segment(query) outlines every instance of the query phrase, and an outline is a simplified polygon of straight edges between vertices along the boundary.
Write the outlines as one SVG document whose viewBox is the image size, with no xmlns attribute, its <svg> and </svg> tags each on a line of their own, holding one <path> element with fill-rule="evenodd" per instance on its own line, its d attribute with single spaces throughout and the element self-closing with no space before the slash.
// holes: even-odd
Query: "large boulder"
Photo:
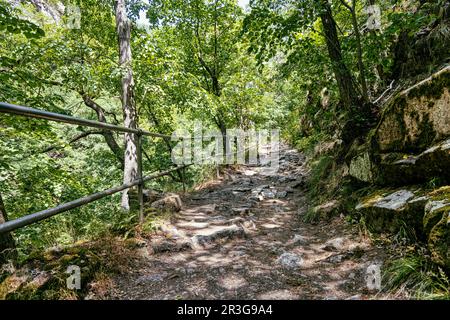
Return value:
<svg viewBox="0 0 450 320">
<path fill-rule="evenodd" d="M 359 142 L 352 146 L 346 158 L 349 164 L 349 172 L 351 176 L 363 182 L 397 186 L 414 183 L 425 182 L 434 177 L 441 177 L 450 181 L 450 67 L 446 67 L 429 78 L 400 93 L 385 107 L 377 127 L 371 131 L 366 141 Z"/>
<path fill-rule="evenodd" d="M 438 177 L 450 180 L 450 138 L 429 148 L 418 155 L 387 154 L 382 156 L 377 168 L 377 181 L 380 184 L 395 185 L 403 185 L 418 182 L 426 182 L 434 177 Z"/>
<path fill-rule="evenodd" d="M 425 196 L 419 191 L 412 191 L 403 189 L 393 192 L 381 192 L 370 196 L 366 198 L 354 208 L 364 217 L 366 225 L 371 232 L 382 232 L 395 233 L 405 226 L 409 226 L 420 234 L 422 229 L 422 222 L 425 205 L 429 198 Z"/>
<path fill-rule="evenodd" d="M 375 167 L 369 150 L 364 150 L 357 155 L 351 160 L 349 168 L 349 174 L 353 177 L 361 181 L 370 183 L 374 182 L 375 172 Z"/>
<path fill-rule="evenodd" d="M 446 186 L 435 191 L 430 194 L 431 200 L 427 203 L 423 220 L 424 227 L 424 231 L 427 236 L 428 247 L 430 251 L 432 260 L 436 263 L 449 270 L 450 270 L 450 186 Z"/>
<path fill-rule="evenodd" d="M 181 210 L 182 206 L 182 202 L 180 196 L 174 193 L 167 193 L 165 196 L 158 200 L 152 203 L 151 203 L 150 207 L 161 211 L 170 212 L 178 212 Z"/>
<path fill-rule="evenodd" d="M 357 205 L 356 209 L 363 217 L 369 230 L 373 232 L 393 234 L 405 228 L 409 231 L 413 231 L 420 241 L 421 240 L 427 243 L 433 261 L 450 271 L 450 186 L 445 186 L 431 192 L 427 192 L 420 190 L 413 190 L 401 189 L 394 192 L 385 192 L 381 191 L 364 199 L 361 203 Z"/>
<path fill-rule="evenodd" d="M 375 132 L 374 138 L 381 153 L 394 152 L 421 152 L 427 149 L 431 145 L 436 142 L 450 136 L 450 114 L 449 110 L 450 104 L 450 67 L 447 67 L 397 95 L 385 109 L 383 113 L 382 118 Z"/>
<path fill-rule="evenodd" d="M 392 153 L 377 153 L 367 144 L 358 147 L 354 153 L 355 154 L 351 159 L 349 169 L 349 174 L 358 180 L 369 183 L 375 183 L 381 185 L 400 186 L 410 184 L 426 182 L 435 177 L 450 181 L 450 138 L 429 147 L 424 151 L 418 154 Z"/>
</svg>

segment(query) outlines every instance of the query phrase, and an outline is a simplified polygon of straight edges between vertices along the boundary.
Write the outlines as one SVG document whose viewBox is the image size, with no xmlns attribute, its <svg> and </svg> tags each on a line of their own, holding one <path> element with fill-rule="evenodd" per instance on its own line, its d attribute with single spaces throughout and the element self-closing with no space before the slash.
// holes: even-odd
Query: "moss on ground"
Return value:
<svg viewBox="0 0 450 320">
<path fill-rule="evenodd" d="M 125 271 L 127 267 L 136 255 L 134 251 L 135 246 L 133 241 L 116 238 L 106 238 L 99 241 L 79 243 L 67 248 L 50 250 L 45 252 L 34 252 L 24 261 L 5 277 L 0 284 L 0 299 L 12 300 L 71 299 L 81 299 L 85 297 L 99 279 L 106 283 L 105 277 Z M 68 267 L 73 265 L 79 267 L 81 272 L 81 290 L 68 289 L 66 281 L 69 276 L 67 272 Z"/>
</svg>

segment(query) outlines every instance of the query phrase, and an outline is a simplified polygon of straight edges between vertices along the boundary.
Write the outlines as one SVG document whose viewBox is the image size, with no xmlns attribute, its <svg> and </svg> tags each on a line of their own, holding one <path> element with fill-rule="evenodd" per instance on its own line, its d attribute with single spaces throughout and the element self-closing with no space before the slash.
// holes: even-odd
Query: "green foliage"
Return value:
<svg viewBox="0 0 450 320">
<path fill-rule="evenodd" d="M 442 269 L 431 263 L 430 258 L 421 254 L 417 254 L 415 255 L 410 255 L 396 260 L 391 263 L 383 274 L 384 289 L 396 289 L 402 291 L 406 289 L 414 292 L 413 298 L 424 299 L 450 299 L 450 284 L 449 279 Z"/>
<path fill-rule="evenodd" d="M 326 178 L 330 175 L 330 171 L 332 167 L 334 160 L 332 156 L 327 155 L 319 158 L 316 162 L 311 165 L 312 169 L 310 177 L 308 181 L 310 193 L 310 196 L 313 197 L 319 196 L 322 190 L 322 183 L 326 183 Z"/>
<path fill-rule="evenodd" d="M 316 212 L 315 212 L 313 207 L 312 207 L 308 209 L 302 219 L 304 222 L 309 223 L 314 223 L 318 222 L 320 218 L 320 214 Z"/>
<path fill-rule="evenodd" d="M 149 5 L 139 1 L 129 1 L 127 9 L 133 24 L 131 35 L 136 103 L 139 115 L 139 127 L 146 130 L 168 134 L 180 128 L 192 128 L 194 118 L 202 121 L 206 130 L 216 128 L 219 117 L 227 128 L 240 127 L 244 129 L 277 126 L 287 113 L 284 108 L 280 108 L 271 71 L 259 73 L 254 56 L 246 53 L 247 43 L 240 36 L 243 14 L 235 1 L 220 1 L 215 2 L 195 1 L 152 1 Z M 64 14 L 56 21 L 31 3 L 11 3 L 0 0 L 0 101 L 32 107 L 93 120 L 100 120 L 98 111 L 87 105 L 83 99 L 87 96 L 100 107 L 106 122 L 121 125 L 120 80 L 122 71 L 118 66 L 118 53 L 113 1 L 103 0 L 63 1 L 65 5 L 76 4 L 81 8 L 81 24 L 79 29 L 69 29 L 65 23 L 69 17 Z M 122 179 L 120 164 L 100 132 L 88 134 L 91 129 L 75 126 L 0 114 L 0 190 L 10 219 L 49 208 L 119 184 Z M 81 240 L 99 238 L 106 234 L 132 235 L 136 221 L 136 212 L 125 213 L 119 209 L 119 195 L 115 195 L 13 232 L 18 244 L 19 258 L 24 260 L 31 251 L 62 245 L 69 245 Z M 171 166 L 170 150 L 176 143 L 162 139 L 144 138 L 144 172 L 148 173 L 166 169 Z M 189 188 L 210 179 L 216 172 L 215 166 L 190 167 L 185 173 Z M 180 174 L 175 174 L 149 182 L 147 188 L 176 191 L 182 189 Z M 207 66 L 212 67 L 219 82 L 220 93 L 211 89 L 211 77 L 205 79 L 206 70 L 199 60 L 199 54 Z M 148 12 L 152 25 L 146 30 L 137 27 L 137 18 L 141 12 Z M 123 135 L 112 134 L 119 148 L 123 148 Z"/>
<path fill-rule="evenodd" d="M 303 150 L 310 151 L 320 141 L 339 136 L 346 116 L 339 103 L 338 89 L 319 16 L 322 10 L 321 1 L 261 0 L 251 1 L 251 12 L 246 14 L 233 0 L 165 0 L 149 1 L 134 0 L 127 2 L 127 10 L 132 22 L 131 44 L 132 48 L 135 96 L 141 129 L 168 134 L 182 127 L 192 131 L 194 120 L 202 120 L 205 129 L 230 128 L 281 128 L 284 139 Z M 30 3 L 0 0 L 0 100 L 64 114 L 121 125 L 123 117 L 120 98 L 122 69 L 118 65 L 118 52 L 113 0 L 61 1 L 66 4 L 74 3 L 81 8 L 81 29 L 70 29 L 65 24 L 68 18 L 64 13 L 58 23 Z M 100 131 L 88 134 L 87 128 L 0 114 L 0 189 L 10 220 L 120 184 L 122 177 L 120 162 Z M 111 234 L 126 237 L 135 232 L 136 212 L 125 213 L 119 209 L 119 195 L 115 195 L 14 232 L 21 259 L 25 259 L 30 252 Z M 394 9 L 390 2 L 380 2 L 382 9 L 382 29 L 375 32 L 362 31 L 363 56 L 372 99 L 385 89 L 389 75 L 395 68 L 393 46 L 403 32 L 413 34 L 436 21 L 439 14 L 434 5 L 426 6 L 417 11 L 407 8 Z M 332 0 L 332 9 L 338 28 L 344 61 L 353 74 L 357 74 L 356 40 L 350 21 L 350 13 L 336 0 Z M 153 172 L 171 167 L 170 151 L 175 142 L 160 139 L 144 138 L 144 173 Z M 321 197 L 328 178 L 333 176 L 334 157 L 324 156 L 313 166 L 310 183 L 311 197 Z M 216 172 L 216 166 L 195 166 L 186 170 L 188 189 L 210 179 Z M 146 187 L 161 190 L 182 190 L 180 175 L 175 174 L 150 182 Z M 361 29 L 367 19 L 362 1 L 357 1 L 357 18 Z M 148 29 L 138 28 L 138 16 L 144 12 L 149 19 Z M 121 152 L 124 143 L 122 135 L 112 134 Z M 153 230 L 158 221 L 149 219 L 145 228 Z M 96 109 L 86 103 L 87 96 L 101 108 Z M 325 87 L 329 103 L 324 103 L 321 93 Z"/>
<path fill-rule="evenodd" d="M 22 34 L 28 39 L 38 38 L 44 36 L 45 32 L 41 28 L 35 24 L 25 19 L 20 18 L 16 16 L 17 12 L 11 8 L 5 0 L 0 0 L 0 31 L 7 33 L 16 34 Z"/>
</svg>

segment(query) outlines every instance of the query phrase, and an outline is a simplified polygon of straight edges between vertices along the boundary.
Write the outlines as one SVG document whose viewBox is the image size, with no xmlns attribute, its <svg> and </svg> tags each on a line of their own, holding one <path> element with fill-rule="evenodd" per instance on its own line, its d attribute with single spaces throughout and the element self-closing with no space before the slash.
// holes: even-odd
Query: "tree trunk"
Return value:
<svg viewBox="0 0 450 320">
<path fill-rule="evenodd" d="M 227 131 L 226 125 L 221 115 L 220 114 L 215 117 L 216 126 L 217 125 L 220 131 L 222 136 L 223 154 L 226 158 L 227 156 L 227 152 L 228 150 L 231 151 L 231 146 L 228 146 L 227 133 L 226 129 Z"/>
<path fill-rule="evenodd" d="M 333 70 L 338 86 L 341 100 L 345 108 L 349 110 L 358 104 L 358 95 L 353 84 L 353 79 L 349 70 L 343 60 L 339 38 L 338 37 L 336 23 L 332 15 L 331 7 L 327 0 L 322 0 L 322 11 L 320 15 L 324 30 L 328 52 L 332 63 Z"/>
<path fill-rule="evenodd" d="M 121 98 L 123 111 L 124 126 L 130 128 L 137 128 L 137 115 L 135 105 L 133 89 L 134 85 L 132 68 L 131 64 L 132 60 L 131 47 L 130 41 L 131 35 L 131 26 L 126 11 L 125 0 L 117 0 L 115 9 L 117 36 L 118 34 L 119 54 L 119 66 L 123 69 Z M 136 179 L 138 166 L 137 157 L 137 138 L 135 134 L 129 133 L 125 133 L 124 177 L 123 182 L 127 183 Z M 129 203 L 128 190 L 125 190 L 122 195 L 121 205 L 123 209 L 128 210 L 130 209 Z"/>
<path fill-rule="evenodd" d="M 150 116 L 156 127 L 159 128 L 161 127 L 157 116 L 150 107 L 149 109 L 148 107 L 148 113 Z M 164 143 L 165 143 L 168 150 L 171 155 L 173 149 L 171 145 L 171 139 L 169 138 L 163 138 Z M 184 181 L 183 180 L 183 174 L 181 170 L 181 169 L 176 171 L 180 182 Z M 169 176 L 171 176 L 173 180 L 175 180 L 173 176 L 171 175 Z M 158 132 L 160 132 L 159 129 Z"/>
<path fill-rule="evenodd" d="M 383 67 L 381 64 L 377 64 L 376 66 L 375 64 L 375 70 L 378 76 L 381 81 L 381 86 L 384 86 L 386 81 L 386 75 L 384 71 Z M 376 4 L 376 0 L 368 0 L 368 4 L 372 6 Z M 376 38 L 376 31 L 371 29 L 369 32 Z M 377 41 L 376 45 L 382 46 L 381 45 L 380 41 Z"/>
<path fill-rule="evenodd" d="M 9 260 L 15 258 L 16 254 L 15 247 L 15 243 L 13 238 L 10 233 L 5 233 L 7 234 L 0 234 L 0 266 Z M 0 224 L 5 222 L 8 221 L 8 217 L 2 200 L 1 193 L 0 196 Z"/>
<path fill-rule="evenodd" d="M 363 55 L 362 51 L 361 36 L 358 24 L 356 12 L 356 0 L 353 0 L 352 8 L 350 10 L 352 18 L 352 23 L 356 39 L 357 49 L 357 54 L 359 74 L 359 79 L 361 87 L 362 93 L 362 98 L 366 104 L 369 100 L 368 91 L 365 68 L 362 55 Z"/>
</svg>

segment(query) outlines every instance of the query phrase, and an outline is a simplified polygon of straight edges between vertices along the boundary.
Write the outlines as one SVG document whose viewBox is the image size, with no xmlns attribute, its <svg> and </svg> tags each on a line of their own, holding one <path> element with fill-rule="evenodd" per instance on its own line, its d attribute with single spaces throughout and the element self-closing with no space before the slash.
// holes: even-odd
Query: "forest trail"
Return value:
<svg viewBox="0 0 450 320">
<path fill-rule="evenodd" d="M 382 297 L 367 289 L 366 270 L 369 265 L 383 263 L 383 250 L 370 245 L 369 241 L 361 236 L 356 228 L 345 223 L 342 217 L 336 217 L 330 221 L 313 224 L 303 222 L 302 218 L 307 211 L 307 201 L 304 181 L 307 174 L 304 155 L 294 150 L 283 150 L 280 156 L 280 170 L 273 176 L 262 175 L 259 167 L 245 167 L 228 170 L 222 177 L 185 196 L 183 200 L 183 208 L 163 227 L 163 231 L 148 240 L 140 250 L 142 257 L 128 273 L 116 276 L 113 280 L 114 284 L 108 298 L 115 299 L 369 299 Z"/>
</svg>

